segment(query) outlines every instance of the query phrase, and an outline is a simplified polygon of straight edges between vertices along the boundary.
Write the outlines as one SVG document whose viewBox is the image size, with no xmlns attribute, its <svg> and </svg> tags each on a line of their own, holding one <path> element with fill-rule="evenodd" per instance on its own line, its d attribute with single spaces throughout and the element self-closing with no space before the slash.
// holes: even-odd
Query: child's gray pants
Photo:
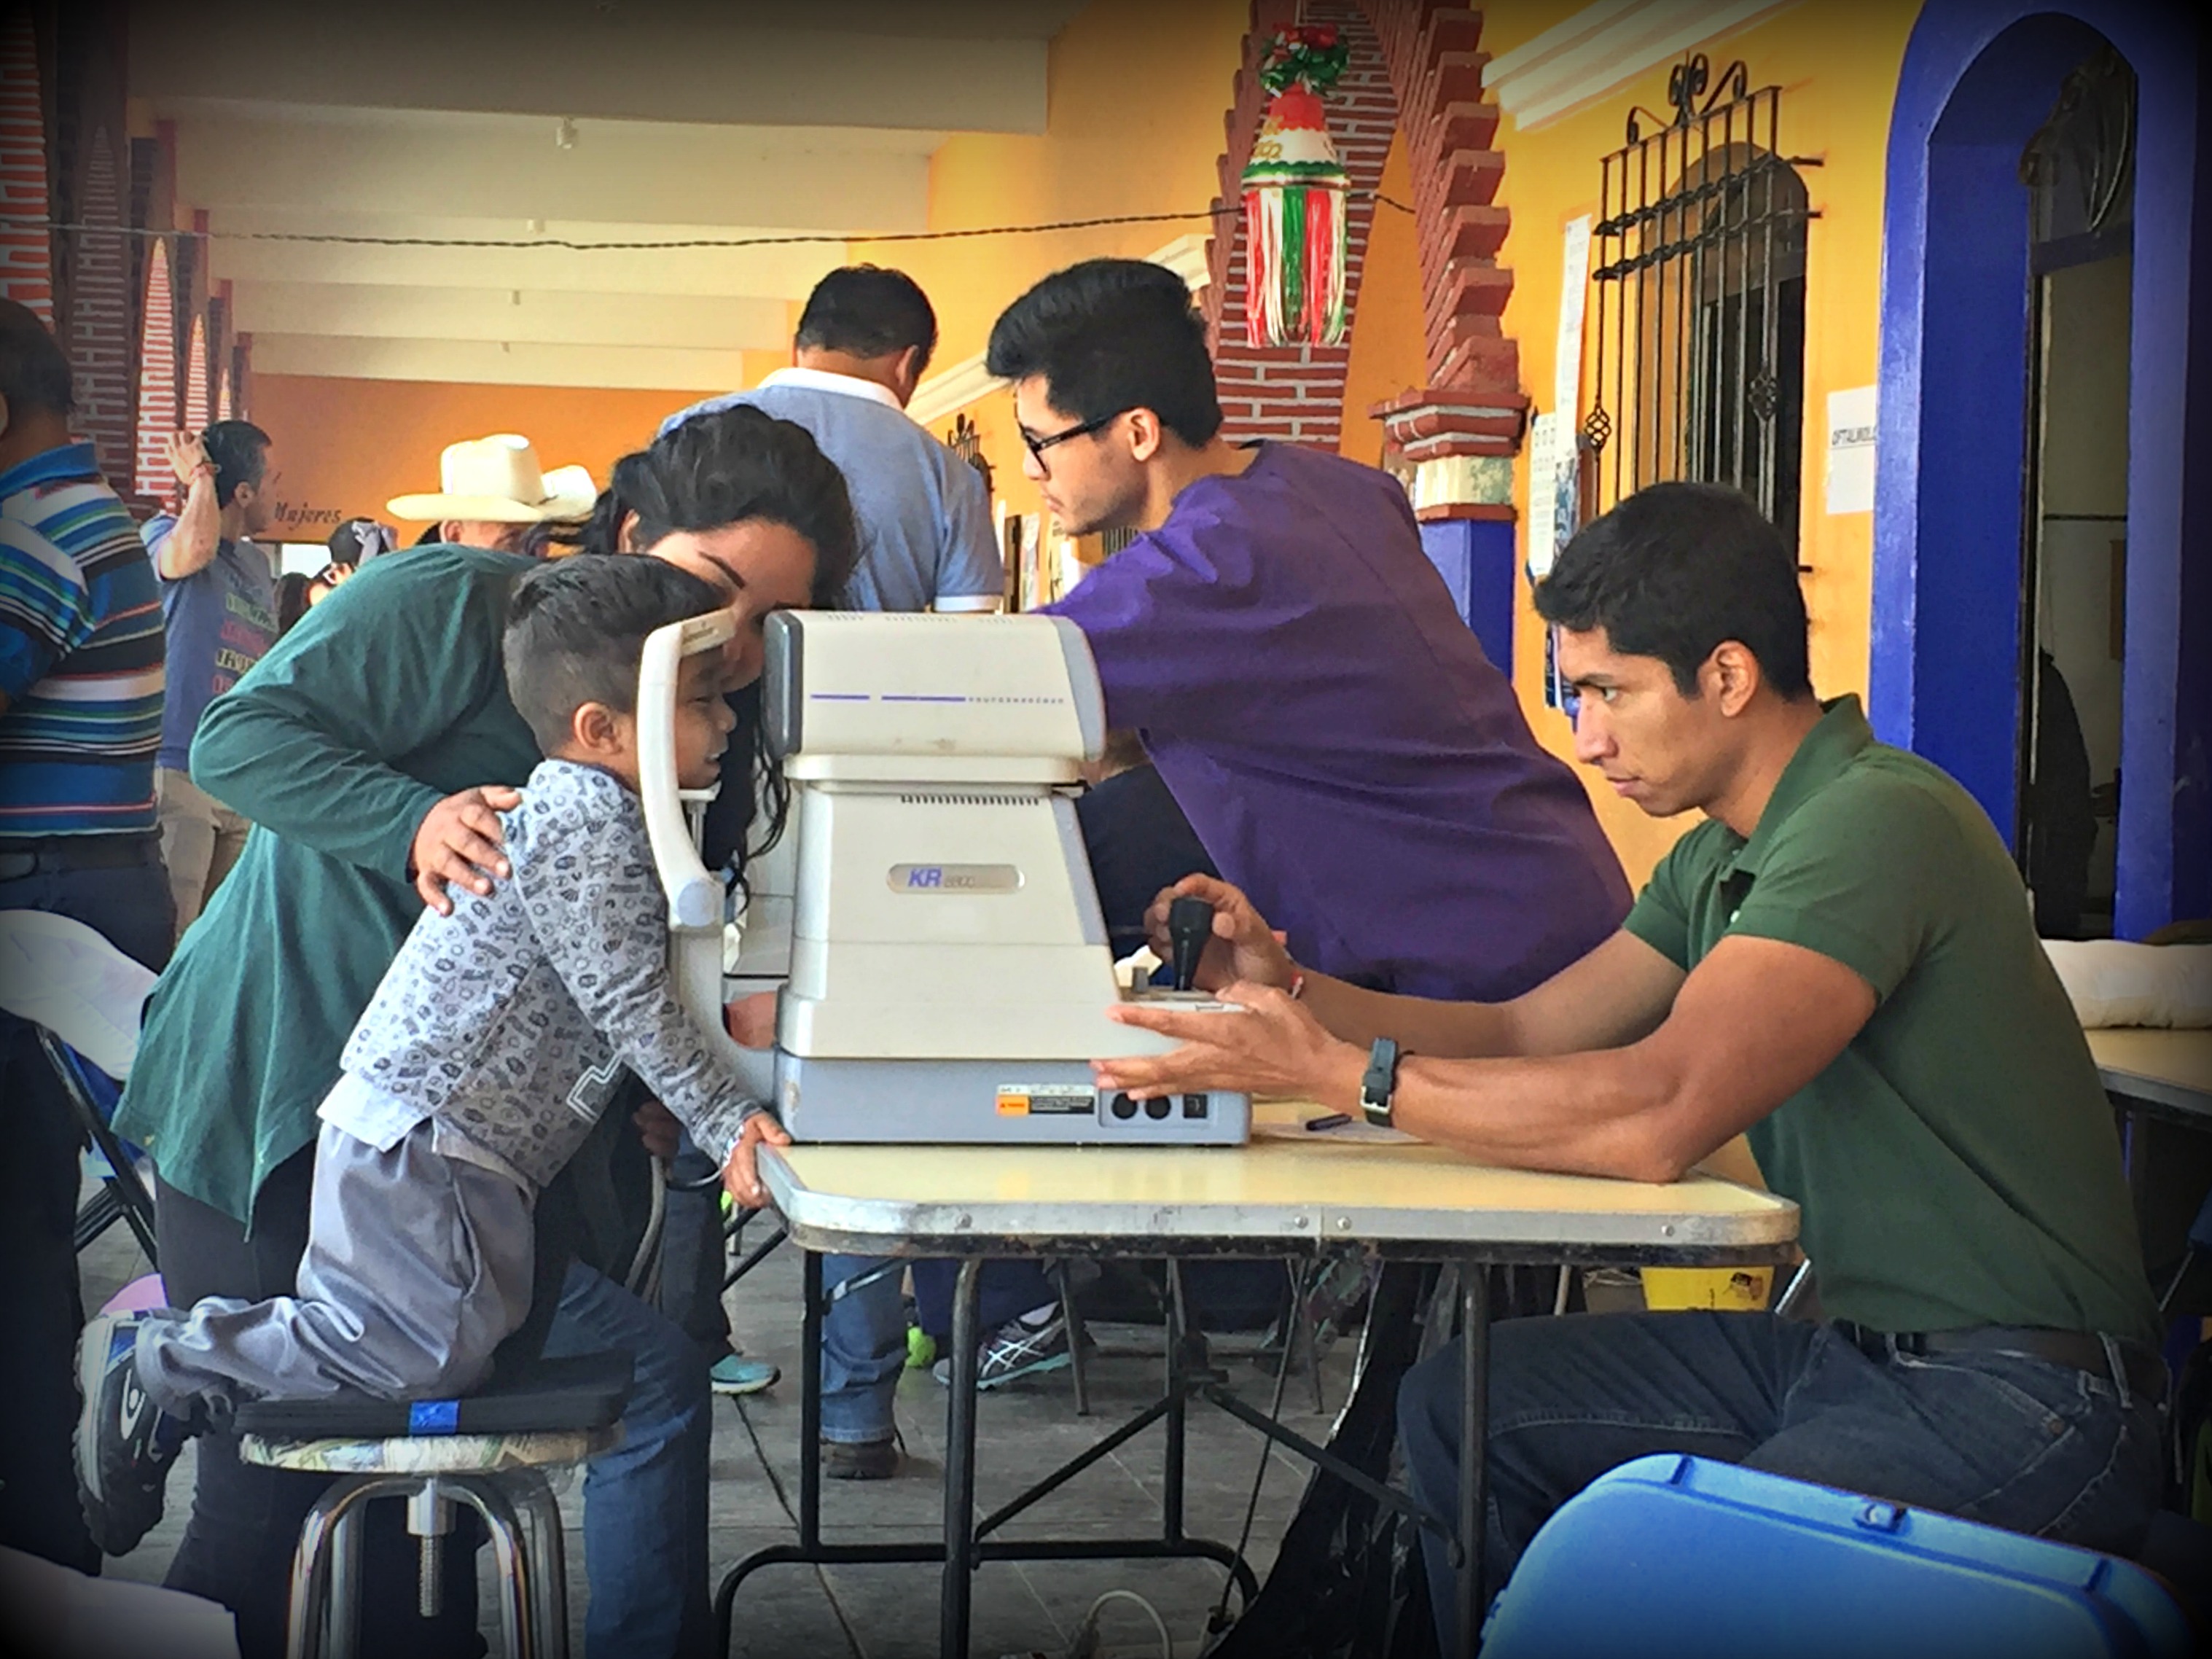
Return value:
<svg viewBox="0 0 2212 1659">
<path fill-rule="evenodd" d="M 300 1400 L 356 1390 L 388 1400 L 450 1397 L 482 1382 L 498 1343 L 523 1322 L 532 1296 L 533 1239 L 531 1196 L 511 1179 L 433 1150 L 434 1123 L 424 1120 L 385 1152 L 326 1123 L 318 1141 L 308 1244 L 296 1277 L 297 1295 L 257 1302 L 210 1297 L 177 1319 L 153 1319 L 140 1329 L 135 1357 L 140 1381 L 163 1409 L 185 1416 L 196 1398 L 225 1403 L 261 1395 Z"/>
</svg>

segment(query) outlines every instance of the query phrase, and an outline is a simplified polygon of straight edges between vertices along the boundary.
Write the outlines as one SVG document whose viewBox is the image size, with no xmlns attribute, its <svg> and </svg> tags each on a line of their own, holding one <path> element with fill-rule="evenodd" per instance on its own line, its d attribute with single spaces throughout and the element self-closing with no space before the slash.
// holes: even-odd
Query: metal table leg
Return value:
<svg viewBox="0 0 2212 1659">
<path fill-rule="evenodd" d="M 979 1288 L 981 1258 L 970 1255 L 961 1262 L 955 1289 L 952 1313 L 952 1349 L 948 1407 L 945 1484 L 945 1554 L 940 1605 L 940 1659 L 964 1659 L 968 1653 L 976 1544 L 975 1534 L 975 1450 L 980 1347 Z"/>
<path fill-rule="evenodd" d="M 1183 1536 L 1188 1414 L 1188 1315 L 1178 1262 L 1170 1257 L 1164 1265 L 1168 1294 L 1166 1314 L 1166 1403 L 1163 1494 L 1163 1538 L 1169 1544 L 1179 1543 Z"/>
<path fill-rule="evenodd" d="M 822 1255 L 811 1250 L 803 1253 L 802 1291 L 800 1460 L 799 1464 L 799 1537 L 801 1548 L 811 1551 L 820 1541 L 821 1482 L 821 1350 L 824 1311 Z"/>
<path fill-rule="evenodd" d="M 1462 1552 L 1455 1584 L 1455 1623 L 1453 1650 L 1458 1659 L 1474 1659 L 1484 1603 L 1484 1571 L 1486 1536 L 1486 1446 L 1490 1307 L 1486 1265 L 1472 1260 L 1461 1264 L 1461 1320 L 1465 1352 L 1462 1405 L 1460 1474 L 1456 1525 Z"/>
</svg>

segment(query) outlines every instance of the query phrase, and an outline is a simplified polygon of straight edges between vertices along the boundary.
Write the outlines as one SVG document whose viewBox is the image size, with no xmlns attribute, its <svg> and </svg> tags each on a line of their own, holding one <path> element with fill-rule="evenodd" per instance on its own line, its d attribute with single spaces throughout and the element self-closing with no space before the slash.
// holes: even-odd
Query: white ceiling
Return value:
<svg viewBox="0 0 2212 1659">
<path fill-rule="evenodd" d="M 178 199 L 210 215 L 211 274 L 234 285 L 236 326 L 253 335 L 261 373 L 689 389 L 736 385 L 741 351 L 787 344 L 787 306 L 848 255 L 844 239 L 925 228 L 929 156 L 953 132 L 1041 133 L 1045 121 L 1047 44 L 1085 0 L 219 0 L 200 5 L 132 0 L 131 84 L 176 134 Z M 749 247 L 581 252 L 540 247 L 383 246 L 379 242 L 668 241 L 811 236 L 831 240 Z"/>
</svg>

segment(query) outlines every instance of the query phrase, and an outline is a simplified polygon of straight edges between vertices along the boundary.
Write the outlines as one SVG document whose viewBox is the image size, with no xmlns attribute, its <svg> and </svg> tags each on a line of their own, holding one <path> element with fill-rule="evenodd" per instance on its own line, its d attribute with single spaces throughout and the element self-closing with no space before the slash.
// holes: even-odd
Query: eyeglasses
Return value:
<svg viewBox="0 0 2212 1659">
<path fill-rule="evenodd" d="M 1046 468 L 1045 452 L 1060 444 L 1102 431 L 1127 410 L 1122 410 L 1057 433 L 1040 437 L 1031 434 L 1025 429 L 1020 429 L 1020 434 L 1024 444 L 1041 468 Z"/>
</svg>

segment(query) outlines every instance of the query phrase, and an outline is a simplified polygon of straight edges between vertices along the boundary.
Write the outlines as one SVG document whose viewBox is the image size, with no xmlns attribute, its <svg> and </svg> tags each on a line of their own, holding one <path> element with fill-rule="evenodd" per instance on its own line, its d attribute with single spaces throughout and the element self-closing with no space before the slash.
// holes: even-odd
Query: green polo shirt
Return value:
<svg viewBox="0 0 2212 1659">
<path fill-rule="evenodd" d="M 1991 1324 L 2098 1331 L 2155 1343 L 2158 1331 L 2110 1110 L 2079 1023 L 2038 939 L 2017 869 L 1980 806 L 1947 774 L 1916 756 L 1875 742 L 1855 697 L 1834 700 L 1790 761 L 1748 842 L 1717 820 L 1692 830 L 1662 863 L 1624 925 L 1687 971 L 1729 934 L 1784 940 L 1842 962 L 1876 993 L 1875 1013 L 1834 1062 L 1748 1132 L 1752 1147 L 1771 1188 L 1802 1205 L 1802 1245 L 1816 1267 L 1824 1310 L 1881 1331 L 1930 1331 Z"/>
<path fill-rule="evenodd" d="M 415 829 L 443 797 L 476 785 L 521 785 L 539 757 L 536 742 L 507 695 L 501 651 L 507 588 L 532 561 L 483 550 L 435 545 L 374 560 L 313 610 L 206 712 L 190 754 L 193 781 L 255 823 L 238 862 L 181 943 L 153 994 L 115 1127 L 149 1151 L 163 1183 L 244 1221 L 267 1174 L 317 1138 L 317 1108 L 338 1077 L 340 1051 L 422 907 L 407 872 Z"/>
</svg>

